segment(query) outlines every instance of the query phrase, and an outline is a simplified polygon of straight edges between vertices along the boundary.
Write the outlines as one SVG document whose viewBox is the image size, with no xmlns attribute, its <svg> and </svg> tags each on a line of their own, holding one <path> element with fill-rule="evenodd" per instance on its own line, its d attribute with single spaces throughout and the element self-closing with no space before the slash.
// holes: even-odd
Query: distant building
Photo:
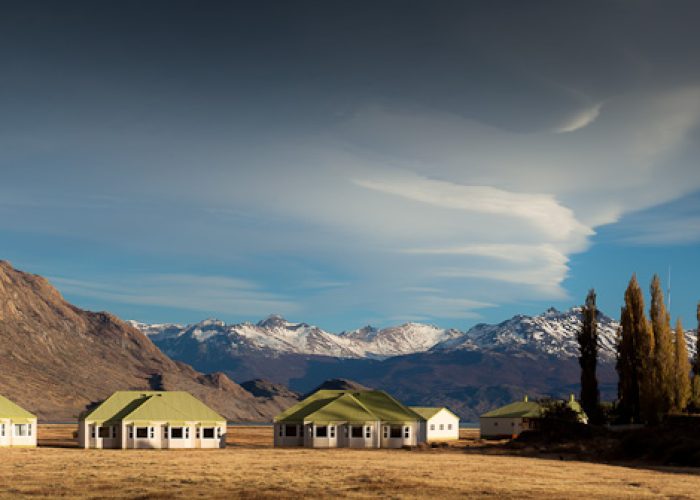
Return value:
<svg viewBox="0 0 700 500">
<path fill-rule="evenodd" d="M 37 443 L 37 417 L 0 394 L 0 447 L 36 447 Z"/>
<path fill-rule="evenodd" d="M 425 420 L 420 424 L 419 441 L 429 442 L 455 440 L 459 440 L 459 426 L 460 420 L 458 416 L 445 407 L 410 407 L 410 409 L 420 415 Z"/>
<path fill-rule="evenodd" d="M 400 448 L 404 446 L 413 446 L 421 442 L 420 426 L 424 419 L 418 414 L 383 391 L 369 390 L 364 391 L 340 390 L 320 390 L 283 412 L 274 419 L 274 446 L 301 446 L 313 448 Z"/>
<path fill-rule="evenodd" d="M 187 392 L 177 391 L 118 391 L 98 406 L 83 416 L 79 424 L 79 445 L 84 448 L 127 448 L 148 449 L 225 448 L 226 419 Z"/>
<path fill-rule="evenodd" d="M 521 433 L 528 430 L 533 430 L 537 428 L 539 419 L 544 415 L 545 407 L 542 403 L 535 401 L 530 401 L 526 395 L 523 400 L 506 405 L 483 414 L 480 418 L 480 429 L 482 438 L 491 439 L 516 437 Z M 587 423 L 587 418 L 580 405 L 572 394 L 566 404 L 579 415 L 579 420 L 583 423 Z"/>
</svg>

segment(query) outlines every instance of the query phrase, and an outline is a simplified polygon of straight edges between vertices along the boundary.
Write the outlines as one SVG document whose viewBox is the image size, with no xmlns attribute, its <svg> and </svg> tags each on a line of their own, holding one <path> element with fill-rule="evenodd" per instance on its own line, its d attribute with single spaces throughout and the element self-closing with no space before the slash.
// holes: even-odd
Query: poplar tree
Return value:
<svg viewBox="0 0 700 500">
<path fill-rule="evenodd" d="M 673 411 L 679 412 L 685 410 L 688 404 L 691 395 L 690 376 L 690 367 L 686 342 L 682 323 L 679 317 L 676 324 L 674 348 L 675 346 L 675 367 L 674 400 Z"/>
<path fill-rule="evenodd" d="M 595 290 L 591 289 L 588 293 L 585 304 L 582 308 L 582 329 L 576 334 L 580 352 L 579 361 L 581 369 L 581 394 L 580 398 L 581 404 L 591 423 L 600 424 L 600 411 L 599 402 L 600 396 L 596 374 L 598 345 L 597 319 L 596 296 Z"/>
<path fill-rule="evenodd" d="M 653 405 L 645 411 L 647 421 L 657 422 L 673 408 L 674 404 L 675 383 L 674 354 L 673 336 L 670 325 L 670 318 L 665 306 L 663 293 L 658 275 L 654 275 L 650 288 L 651 294 L 650 317 L 654 340 L 653 359 L 653 385 L 654 389 L 653 400 Z"/>
<path fill-rule="evenodd" d="M 696 411 L 700 410 L 700 301 L 697 307 L 697 316 L 698 326 L 696 332 L 696 350 L 692 365 L 693 372 L 692 385 L 692 391 L 691 402 L 694 410 Z"/>
<path fill-rule="evenodd" d="M 641 422 L 642 406 L 647 407 L 653 394 L 653 365 L 652 361 L 653 345 L 653 338 L 645 316 L 643 295 L 635 274 L 633 275 L 625 293 L 625 305 L 622 309 L 620 327 L 618 334 L 617 352 L 618 356 L 616 367 L 619 376 L 618 389 L 618 410 L 622 419 L 628 421 Z"/>
</svg>

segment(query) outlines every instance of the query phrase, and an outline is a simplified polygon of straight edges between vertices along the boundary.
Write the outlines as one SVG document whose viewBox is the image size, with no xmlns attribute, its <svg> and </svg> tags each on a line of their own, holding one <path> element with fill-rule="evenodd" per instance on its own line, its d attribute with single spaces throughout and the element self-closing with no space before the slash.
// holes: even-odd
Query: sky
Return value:
<svg viewBox="0 0 700 500">
<path fill-rule="evenodd" d="M 302 1 L 163 1 L 39 2 L 23 0 L 0 3 L 0 258 L 23 270 L 47 276 L 70 302 L 91 310 L 108 310 L 128 320 L 189 323 L 213 316 L 230 322 L 255 321 L 273 313 L 335 331 L 416 321 L 458 328 L 582 304 L 589 288 L 596 288 L 600 310 L 618 317 L 626 283 L 635 272 L 646 289 L 655 272 L 667 287 L 671 269 L 672 314 L 693 328 L 700 289 L 700 56 L 699 3 L 691 1 Z"/>
</svg>

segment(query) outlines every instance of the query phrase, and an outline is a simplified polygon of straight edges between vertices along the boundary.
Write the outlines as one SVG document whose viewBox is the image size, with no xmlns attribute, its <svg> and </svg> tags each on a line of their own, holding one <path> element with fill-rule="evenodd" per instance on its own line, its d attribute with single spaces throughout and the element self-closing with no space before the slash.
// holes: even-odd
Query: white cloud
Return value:
<svg viewBox="0 0 700 500">
<path fill-rule="evenodd" d="M 62 293 L 87 298 L 111 301 L 124 304 L 147 305 L 229 315 L 245 315 L 263 316 L 273 312 L 288 313 L 298 310 L 296 304 L 274 294 L 265 292 L 249 281 L 219 276 L 204 276 L 188 274 L 168 274 L 166 275 L 143 275 L 131 276 L 127 279 L 118 277 L 109 277 L 100 282 L 54 277 L 50 279 Z"/>
<path fill-rule="evenodd" d="M 599 103 L 576 112 L 561 125 L 554 130 L 557 133 L 563 133 L 572 132 L 583 128 L 594 122 L 598 117 L 601 111 L 602 103 Z"/>
</svg>

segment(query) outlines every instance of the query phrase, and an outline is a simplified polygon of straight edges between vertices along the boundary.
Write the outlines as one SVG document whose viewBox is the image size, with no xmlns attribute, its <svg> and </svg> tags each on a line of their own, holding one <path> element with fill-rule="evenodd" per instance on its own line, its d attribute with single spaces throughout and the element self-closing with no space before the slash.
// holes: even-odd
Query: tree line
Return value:
<svg viewBox="0 0 700 500">
<path fill-rule="evenodd" d="M 645 311 L 644 295 L 634 274 L 626 289 L 617 338 L 618 399 L 614 409 L 618 422 L 657 424 L 668 414 L 700 409 L 700 302 L 697 310 L 698 332 L 695 355 L 690 362 L 682 322 L 677 318 L 675 328 L 671 328 L 671 319 L 666 307 L 659 277 L 655 275 L 651 281 L 649 316 Z M 581 369 L 581 404 L 591 423 L 600 424 L 606 420 L 601 407 L 596 371 L 598 348 L 596 293 L 590 289 L 582 310 L 583 322 L 577 337 L 580 351 L 579 362 Z"/>
</svg>

